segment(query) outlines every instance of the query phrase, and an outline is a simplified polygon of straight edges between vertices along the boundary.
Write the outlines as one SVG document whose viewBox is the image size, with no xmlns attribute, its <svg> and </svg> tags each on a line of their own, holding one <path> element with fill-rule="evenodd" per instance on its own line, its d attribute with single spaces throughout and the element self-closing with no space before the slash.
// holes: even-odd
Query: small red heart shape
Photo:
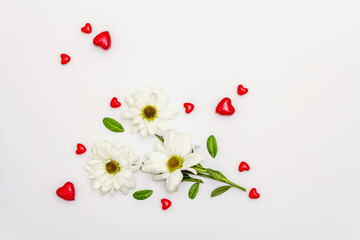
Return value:
<svg viewBox="0 0 360 240">
<path fill-rule="evenodd" d="M 81 28 L 81 30 L 83 33 L 87 33 L 88 34 L 92 32 L 92 28 L 90 24 L 91 23 L 86 23 L 84 27 Z"/>
<path fill-rule="evenodd" d="M 75 200 L 75 189 L 73 183 L 69 182 L 66 182 L 63 186 L 57 189 L 56 194 L 61 198 L 65 200 L 70 201 Z"/>
<path fill-rule="evenodd" d="M 102 32 L 96 36 L 95 37 L 93 40 L 94 45 L 98 46 L 104 49 L 105 50 L 109 49 L 111 45 L 111 39 L 110 35 L 108 31 L 103 31 L 105 32 Z"/>
<path fill-rule="evenodd" d="M 113 97 L 110 103 L 110 106 L 113 108 L 117 108 L 121 106 L 121 104 L 116 97 Z"/>
<path fill-rule="evenodd" d="M 83 144 L 79 143 L 77 145 L 76 154 L 79 154 L 77 155 L 85 153 L 87 149 L 86 148 Z"/>
<path fill-rule="evenodd" d="M 261 196 L 260 195 L 257 191 L 256 188 L 252 188 L 249 193 L 249 197 L 252 199 L 257 199 Z"/>
<path fill-rule="evenodd" d="M 245 162 L 244 161 L 240 163 L 239 166 L 239 171 L 241 172 L 245 171 L 249 171 L 250 170 L 250 166 Z"/>
<path fill-rule="evenodd" d="M 241 85 L 238 85 L 237 91 L 239 95 L 245 95 L 248 91 L 248 89 L 244 87 L 242 86 L 244 85 L 239 84 Z"/>
<path fill-rule="evenodd" d="M 223 99 L 218 103 L 218 104 L 216 108 L 216 112 L 221 115 L 230 115 L 234 114 L 235 110 L 231 103 L 231 99 L 227 97 Z"/>
<path fill-rule="evenodd" d="M 167 210 L 171 205 L 171 201 L 167 199 L 161 199 L 162 207 L 163 210 Z"/>
<path fill-rule="evenodd" d="M 66 64 L 71 60 L 70 56 L 66 54 L 63 53 L 60 55 L 61 59 L 61 64 L 65 65 Z"/>
<path fill-rule="evenodd" d="M 185 112 L 188 114 L 192 112 L 194 108 L 194 105 L 191 103 L 187 103 L 189 102 L 185 103 L 184 104 Z"/>
</svg>

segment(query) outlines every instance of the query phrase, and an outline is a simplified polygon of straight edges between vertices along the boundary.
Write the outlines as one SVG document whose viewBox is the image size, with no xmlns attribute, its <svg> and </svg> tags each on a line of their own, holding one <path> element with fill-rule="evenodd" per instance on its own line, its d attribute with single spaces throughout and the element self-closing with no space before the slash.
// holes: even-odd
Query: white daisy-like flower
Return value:
<svg viewBox="0 0 360 240">
<path fill-rule="evenodd" d="M 127 119 L 131 119 L 133 127 L 132 129 L 132 133 L 140 132 L 140 133 L 144 138 L 148 135 L 164 135 L 166 131 L 174 128 L 174 126 L 170 119 L 174 118 L 177 114 L 179 112 L 175 109 L 166 108 L 167 105 L 171 97 L 160 89 L 162 88 L 154 88 L 150 86 L 146 85 L 147 86 L 141 86 L 137 92 L 126 98 L 126 102 L 130 108 L 121 113 L 121 117 Z"/>
<path fill-rule="evenodd" d="M 128 194 L 129 189 L 135 189 L 134 172 L 139 170 L 140 166 L 135 166 L 134 163 L 140 159 L 133 151 L 133 148 L 125 145 L 120 142 L 118 142 L 113 145 L 105 141 L 96 141 L 92 148 L 91 147 L 92 154 L 85 167 L 90 173 L 89 178 L 94 179 L 93 185 L 94 189 L 99 189 L 102 195 L 109 191 L 113 194 L 115 190 L 120 190 L 124 194 Z"/>
<path fill-rule="evenodd" d="M 158 174 L 153 177 L 154 180 L 166 180 L 166 186 L 169 192 L 173 192 L 177 190 L 178 186 L 182 180 L 183 176 L 182 171 L 185 170 L 189 171 L 195 174 L 197 174 L 196 170 L 191 167 L 198 164 L 206 158 L 202 154 L 192 152 L 193 148 L 191 139 L 188 134 L 173 131 L 169 131 L 164 138 L 164 144 L 156 143 L 156 151 L 147 153 L 146 156 L 149 160 L 145 161 L 142 167 L 142 171 Z"/>
</svg>

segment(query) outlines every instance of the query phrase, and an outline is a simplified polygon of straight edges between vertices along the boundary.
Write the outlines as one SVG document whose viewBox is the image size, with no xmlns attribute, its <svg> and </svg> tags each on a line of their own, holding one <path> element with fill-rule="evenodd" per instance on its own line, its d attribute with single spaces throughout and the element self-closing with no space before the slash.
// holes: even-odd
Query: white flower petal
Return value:
<svg viewBox="0 0 360 240">
<path fill-rule="evenodd" d="M 119 149 L 125 145 L 121 142 L 116 142 L 113 146 L 113 148 Z"/>
<path fill-rule="evenodd" d="M 191 147 L 192 145 L 190 136 L 187 134 L 180 134 L 178 133 L 176 137 L 175 144 L 175 151 L 176 155 L 181 156 L 179 157 L 184 157 L 191 153 Z"/>
<path fill-rule="evenodd" d="M 168 160 L 171 156 L 171 155 L 168 150 L 164 148 L 163 144 L 157 142 L 155 145 L 157 153 L 158 152 L 159 152 L 163 153 L 166 157 Z"/>
<path fill-rule="evenodd" d="M 143 119 L 142 115 L 137 115 L 139 116 L 135 116 L 132 120 L 132 122 L 134 125 L 139 124 L 140 124 L 140 123 Z"/>
<path fill-rule="evenodd" d="M 179 185 L 183 178 L 183 175 L 180 169 L 179 169 L 175 170 L 175 171 L 171 173 L 170 177 L 171 179 L 171 183 L 177 186 L 178 185 Z"/>
<path fill-rule="evenodd" d="M 91 166 L 99 164 L 103 164 L 103 161 L 99 160 L 90 160 L 86 163 L 90 166 Z"/>
<path fill-rule="evenodd" d="M 127 195 L 129 191 L 127 187 L 123 186 L 121 186 L 120 191 L 125 195 Z"/>
<path fill-rule="evenodd" d="M 167 94 L 161 91 L 157 91 L 158 100 L 156 105 L 155 107 L 160 110 L 162 110 L 166 107 L 170 100 L 170 96 Z"/>
<path fill-rule="evenodd" d="M 149 105 L 154 106 L 155 106 L 158 100 L 158 97 L 156 93 L 151 93 L 149 99 Z"/>
<path fill-rule="evenodd" d="M 105 169 L 97 171 L 96 171 L 93 173 L 91 174 L 96 178 L 100 178 L 104 176 L 104 175 L 108 173 L 105 171 Z"/>
<path fill-rule="evenodd" d="M 150 161 L 146 161 L 142 167 L 142 169 L 144 172 L 157 173 L 161 173 L 168 172 L 168 167 L 167 169 L 166 163 L 156 162 Z"/>
<path fill-rule="evenodd" d="M 129 108 L 129 109 L 122 112 L 121 117 L 127 119 L 131 119 L 137 116 L 141 115 L 141 113 L 142 113 L 140 109 L 136 108 Z"/>
<path fill-rule="evenodd" d="M 112 146 L 109 142 L 105 141 L 104 140 L 101 144 L 101 148 L 105 151 L 109 153 L 109 152 L 112 148 Z"/>
<path fill-rule="evenodd" d="M 194 169 L 192 168 L 188 168 L 186 169 L 182 169 L 188 171 L 189 171 L 196 175 L 197 173 L 198 172 Z"/>
<path fill-rule="evenodd" d="M 175 154 L 176 154 L 175 151 L 176 144 L 175 139 L 176 141 L 176 135 L 175 131 L 170 131 L 164 138 L 164 145 L 165 149 L 167 149 L 170 153 Z"/>
<path fill-rule="evenodd" d="M 139 88 L 138 91 L 131 96 L 127 97 L 126 100 L 130 108 L 122 113 L 121 115 L 123 118 L 130 119 L 133 126 L 132 133 L 136 133 L 139 132 L 144 138 L 150 135 L 164 135 L 167 130 L 175 128 L 174 126 L 170 121 L 177 113 L 178 111 L 174 109 L 165 109 L 171 97 L 159 88 L 154 88 L 148 85 L 146 85 Z M 146 118 L 143 118 L 142 113 L 145 106 L 152 106 L 156 108 L 157 112 L 156 118 L 149 122 Z"/>
<path fill-rule="evenodd" d="M 85 165 L 85 169 L 90 172 L 90 173 L 94 171 L 94 169 L 88 165 Z"/>
<path fill-rule="evenodd" d="M 170 192 L 173 192 L 177 190 L 177 188 L 183 177 L 183 176 L 180 169 L 178 169 L 176 170 L 170 174 L 166 181 L 167 190 Z"/>
<path fill-rule="evenodd" d="M 152 122 L 149 122 L 148 125 L 148 131 L 150 135 L 154 135 L 155 133 L 155 128 Z"/>
<path fill-rule="evenodd" d="M 142 119 L 138 126 L 140 130 L 146 129 L 147 125 L 147 123 L 148 121 L 144 119 Z"/>
<path fill-rule="evenodd" d="M 192 153 L 188 155 L 182 160 L 184 160 L 182 165 L 182 169 L 186 169 L 198 164 L 204 160 L 205 158 L 204 156 L 198 153 Z"/>
<path fill-rule="evenodd" d="M 140 170 L 140 166 L 138 166 L 132 165 L 131 167 L 130 165 L 130 170 L 134 172 L 135 172 L 139 170 Z"/>
<path fill-rule="evenodd" d="M 150 160 L 153 162 L 159 162 L 165 164 L 168 160 L 169 159 L 164 153 L 160 152 L 148 152 L 145 156 Z"/>
<path fill-rule="evenodd" d="M 135 102 L 133 97 L 132 96 L 128 96 L 126 99 L 126 101 L 130 108 L 131 107 L 135 107 Z"/>
<path fill-rule="evenodd" d="M 129 163 L 132 164 L 133 164 L 139 160 L 140 159 L 137 155 L 133 154 L 132 154 L 127 158 L 129 159 Z"/>
<path fill-rule="evenodd" d="M 139 132 L 139 130 L 140 130 L 138 125 L 134 125 L 136 126 L 133 126 L 132 131 L 133 134 Z"/>
<path fill-rule="evenodd" d="M 132 147 L 126 146 L 119 142 L 113 145 L 105 141 L 97 141 L 94 145 L 92 149 L 94 149 L 93 154 L 96 154 L 96 156 L 91 156 L 85 167 L 90 173 L 89 176 L 90 179 L 94 179 L 93 186 L 96 189 L 100 189 L 100 193 L 104 196 L 109 190 L 112 195 L 115 190 L 121 190 L 122 187 L 122 193 L 127 193 L 129 188 L 135 188 L 134 176 L 134 172 L 138 170 L 141 166 L 131 166 L 140 159 L 134 152 Z M 106 171 L 105 164 L 110 161 L 110 159 L 118 163 L 121 168 L 119 172 L 115 174 L 110 174 Z"/>
<path fill-rule="evenodd" d="M 157 115 L 159 118 L 170 119 L 174 118 L 178 113 L 178 110 L 174 109 L 165 109 L 158 111 L 158 115 Z"/>
<path fill-rule="evenodd" d="M 104 184 L 101 189 L 101 191 L 105 193 L 109 191 L 112 186 L 112 185 L 109 184 L 107 185 Z"/>
<path fill-rule="evenodd" d="M 108 159 L 109 159 L 110 155 L 109 157 L 109 154 L 106 149 L 101 146 L 97 148 L 96 156 L 100 159 L 104 161 Z"/>
<path fill-rule="evenodd" d="M 140 112 L 147 104 L 145 103 L 149 100 L 147 99 L 143 99 L 143 95 L 141 94 L 135 94 L 134 97 L 135 102 L 136 106 Z"/>
<path fill-rule="evenodd" d="M 111 175 L 107 174 L 103 176 L 97 179 L 99 180 L 99 181 L 104 184 L 110 176 Z"/>
<path fill-rule="evenodd" d="M 98 180 L 94 180 L 93 185 L 94 189 L 96 189 L 96 190 L 102 187 L 102 185 Z"/>
<path fill-rule="evenodd" d="M 147 137 L 148 133 L 147 128 L 144 128 L 140 130 L 140 132 L 143 138 Z"/>
<path fill-rule="evenodd" d="M 132 171 L 128 169 L 124 169 L 126 170 L 121 170 L 120 173 L 122 177 L 126 180 L 130 182 L 130 180 L 131 182 L 134 176 Z"/>
<path fill-rule="evenodd" d="M 136 186 L 135 181 L 131 181 L 130 184 L 129 188 L 131 189 L 135 189 Z"/>
<path fill-rule="evenodd" d="M 119 190 L 121 186 L 121 184 L 118 178 L 118 176 L 116 176 L 113 180 L 113 185 L 116 190 Z"/>
<path fill-rule="evenodd" d="M 168 178 L 169 174 L 170 173 L 163 173 L 161 174 L 155 175 L 153 176 L 153 180 L 158 181 L 163 180 Z"/>
</svg>

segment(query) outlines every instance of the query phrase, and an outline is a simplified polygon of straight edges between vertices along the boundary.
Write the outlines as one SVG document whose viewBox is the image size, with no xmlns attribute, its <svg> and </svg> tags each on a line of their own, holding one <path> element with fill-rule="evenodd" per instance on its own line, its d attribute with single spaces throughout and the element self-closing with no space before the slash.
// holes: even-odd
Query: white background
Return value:
<svg viewBox="0 0 360 240">
<path fill-rule="evenodd" d="M 0 7 L 0 218 L 0 239 L 268 239 L 360 239 L 359 173 L 360 163 L 359 91 L 360 87 L 360 2 L 356 0 L 285 0 L 281 1 L 207 0 L 170 1 L 166 0 L 62 1 L 27 1 L 1 0 Z M 169 105 L 181 111 L 175 122 L 178 130 L 190 132 L 195 143 L 203 145 L 200 151 L 206 155 L 206 139 L 211 133 L 217 137 L 219 150 L 216 160 L 209 157 L 203 165 L 220 170 L 230 179 L 248 188 L 256 187 L 262 196 L 259 200 L 251 200 L 246 193 L 233 189 L 216 198 L 210 198 L 211 190 L 222 185 L 208 180 L 202 185 L 196 199 L 191 200 L 186 196 L 191 183 L 183 183 L 176 194 L 166 193 L 164 182 L 152 182 L 150 174 L 136 173 L 137 190 L 153 188 L 155 194 L 143 202 L 121 194 L 101 196 L 93 187 L 84 168 L 89 152 L 78 157 L 74 152 L 77 143 L 82 141 L 89 149 L 95 140 L 123 141 L 133 146 L 143 162 L 145 153 L 153 149 L 154 138 L 143 139 L 138 135 L 132 135 L 130 123 L 120 119 L 120 114 L 126 107 L 124 99 L 143 83 L 160 86 L 173 97 Z M 214 113 L 217 102 L 225 96 L 232 98 L 237 113 L 227 118 Z M 76 186 L 76 201 L 67 202 L 57 197 L 54 191 L 68 180 Z M 107 51 L 92 45 L 95 34 L 106 30 L 110 31 L 113 46 Z M 109 132 L 101 123 L 105 115 L 120 120 L 125 129 L 124 133 Z M 182 105 L 186 100 L 195 103 L 195 111 L 186 116 Z M 69 65 L 61 65 L 59 56 L 63 51 L 73 57 Z M 252 171 L 240 173 L 237 168 L 240 161 L 248 161 Z M 114 95 L 124 104 L 118 109 L 109 108 L 109 102 Z M 174 203 L 167 211 L 162 211 L 160 201 L 164 196 Z M 88 21 L 94 26 L 91 36 L 79 30 Z M 237 95 L 236 88 L 241 82 L 250 92 L 244 96 Z"/>
</svg>

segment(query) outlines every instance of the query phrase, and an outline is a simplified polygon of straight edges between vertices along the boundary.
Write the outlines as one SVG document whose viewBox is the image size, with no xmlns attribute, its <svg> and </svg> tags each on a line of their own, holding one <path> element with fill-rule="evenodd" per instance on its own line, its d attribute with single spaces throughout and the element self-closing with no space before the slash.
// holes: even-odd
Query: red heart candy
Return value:
<svg viewBox="0 0 360 240">
<path fill-rule="evenodd" d="M 167 210 L 171 205 L 171 201 L 167 199 L 161 199 L 162 207 L 163 210 Z"/>
<path fill-rule="evenodd" d="M 83 33 L 87 33 L 88 34 L 92 32 L 92 28 L 90 24 L 88 23 L 86 23 L 84 27 L 81 28 L 81 30 Z"/>
<path fill-rule="evenodd" d="M 121 106 L 121 104 L 116 97 L 113 97 L 110 103 L 110 106 L 113 108 L 117 108 Z"/>
<path fill-rule="evenodd" d="M 111 45 L 111 39 L 110 35 L 108 31 L 104 31 L 96 36 L 93 40 L 94 45 L 99 46 L 105 50 L 109 49 Z"/>
<path fill-rule="evenodd" d="M 257 191 L 256 188 L 252 188 L 249 193 L 249 197 L 252 199 L 257 199 L 261 196 L 260 195 Z"/>
<path fill-rule="evenodd" d="M 241 172 L 245 171 L 249 171 L 250 170 L 250 166 L 245 162 L 244 161 L 240 163 L 239 167 L 239 171 Z"/>
<path fill-rule="evenodd" d="M 65 65 L 66 64 L 71 60 L 70 56 L 66 54 L 63 53 L 60 55 L 61 59 L 61 64 Z"/>
<path fill-rule="evenodd" d="M 219 103 L 216 108 L 216 112 L 221 115 L 230 115 L 234 114 L 235 110 L 231 103 L 231 99 L 227 97 L 223 99 L 219 102 Z"/>
<path fill-rule="evenodd" d="M 184 103 L 185 112 L 188 114 L 192 112 L 194 108 L 194 105 L 191 103 Z"/>
<path fill-rule="evenodd" d="M 86 152 L 86 148 L 83 144 L 79 143 L 77 145 L 76 154 L 82 154 Z"/>
<path fill-rule="evenodd" d="M 73 183 L 69 182 L 66 182 L 63 186 L 57 189 L 56 194 L 61 198 L 65 200 L 70 201 L 75 200 L 75 189 Z"/>
<path fill-rule="evenodd" d="M 238 85 L 237 91 L 239 95 L 245 95 L 248 91 L 248 89 L 244 87 L 242 86 L 244 85 L 239 84 L 241 85 Z"/>
</svg>

